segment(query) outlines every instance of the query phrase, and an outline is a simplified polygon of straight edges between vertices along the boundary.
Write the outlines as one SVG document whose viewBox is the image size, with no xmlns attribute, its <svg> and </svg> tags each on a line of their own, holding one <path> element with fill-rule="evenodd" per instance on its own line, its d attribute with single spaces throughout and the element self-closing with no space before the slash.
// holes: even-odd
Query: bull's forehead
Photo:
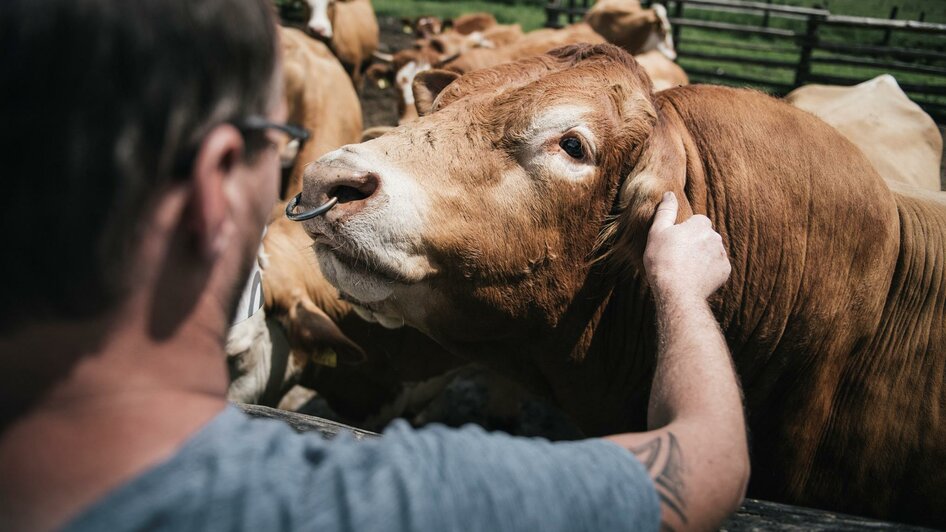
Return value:
<svg viewBox="0 0 946 532">
<path fill-rule="evenodd" d="M 601 54 L 587 57 L 577 56 L 557 57 L 553 55 L 545 55 L 467 74 L 447 87 L 435 101 L 435 110 L 443 109 L 461 100 L 476 101 L 487 109 L 486 113 L 515 121 L 527 116 L 523 128 L 534 116 L 551 107 L 583 106 L 605 114 L 614 111 L 615 92 L 624 97 L 633 93 L 648 94 L 651 89 L 636 72 L 637 66 L 630 58 L 612 54 Z"/>
</svg>

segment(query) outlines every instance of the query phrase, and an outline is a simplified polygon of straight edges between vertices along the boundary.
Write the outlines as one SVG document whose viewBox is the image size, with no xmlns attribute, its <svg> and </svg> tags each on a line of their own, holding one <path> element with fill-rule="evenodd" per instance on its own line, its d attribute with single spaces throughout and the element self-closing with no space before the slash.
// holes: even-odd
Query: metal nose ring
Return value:
<svg viewBox="0 0 946 532">
<path fill-rule="evenodd" d="M 305 221 L 324 214 L 330 210 L 338 203 L 338 197 L 332 197 L 324 204 L 313 209 L 299 213 L 294 212 L 295 208 L 298 204 L 301 198 L 301 193 L 299 193 L 288 202 L 285 213 L 289 220 L 297 222 Z"/>
</svg>

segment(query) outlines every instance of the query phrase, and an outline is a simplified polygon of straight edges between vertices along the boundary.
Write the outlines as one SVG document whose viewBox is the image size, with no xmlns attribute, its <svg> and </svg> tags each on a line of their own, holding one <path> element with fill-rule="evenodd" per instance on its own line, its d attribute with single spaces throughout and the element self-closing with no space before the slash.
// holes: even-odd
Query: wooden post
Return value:
<svg viewBox="0 0 946 532">
<path fill-rule="evenodd" d="M 794 82 L 795 87 L 799 87 L 805 83 L 811 74 L 811 59 L 814 48 L 817 46 L 818 38 L 818 29 L 824 17 L 823 15 L 809 15 L 805 35 L 801 44 L 801 48 L 799 61 Z"/>
<path fill-rule="evenodd" d="M 885 46 L 889 44 L 891 38 L 892 30 L 890 29 L 886 29 L 884 35 L 882 43 Z M 899 6 L 893 6 L 889 18 L 892 20 L 897 18 Z"/>
<path fill-rule="evenodd" d="M 767 9 L 763 14 L 762 26 L 766 28 L 770 27 L 769 26 L 770 17 L 770 13 Z M 772 0 L 766 0 L 766 4 L 770 5 L 772 4 Z"/>
<path fill-rule="evenodd" d="M 549 0 L 545 8 L 546 14 L 546 18 L 545 27 L 550 28 L 560 28 L 559 19 L 560 8 L 561 4 L 561 0 Z"/>
<path fill-rule="evenodd" d="M 674 24 L 672 29 L 674 44 L 675 48 L 679 48 L 681 37 L 681 31 L 682 29 L 680 25 Z M 683 13 L 685 0 L 676 0 L 673 16 L 678 19 L 683 17 Z"/>
</svg>

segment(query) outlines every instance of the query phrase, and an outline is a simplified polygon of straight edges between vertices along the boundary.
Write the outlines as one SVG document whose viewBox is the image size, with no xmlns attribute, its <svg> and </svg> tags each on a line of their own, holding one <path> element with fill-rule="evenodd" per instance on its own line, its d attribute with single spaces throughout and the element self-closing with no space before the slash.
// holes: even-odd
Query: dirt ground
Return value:
<svg viewBox="0 0 946 532">
<path fill-rule="evenodd" d="M 376 126 L 397 126 L 397 103 L 395 89 L 390 86 L 385 89 L 381 89 L 366 79 L 361 96 L 363 119 L 365 129 Z M 413 41 L 413 36 L 404 33 L 400 21 L 391 17 L 379 17 L 381 52 L 388 53 L 410 47 Z"/>
</svg>

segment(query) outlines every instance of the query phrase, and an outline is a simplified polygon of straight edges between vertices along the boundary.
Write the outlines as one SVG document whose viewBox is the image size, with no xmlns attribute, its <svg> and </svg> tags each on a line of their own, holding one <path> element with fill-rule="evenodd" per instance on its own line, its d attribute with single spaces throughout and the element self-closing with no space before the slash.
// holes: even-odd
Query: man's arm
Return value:
<svg viewBox="0 0 946 532">
<path fill-rule="evenodd" d="M 632 451 L 651 473 L 661 502 L 663 529 L 692 530 L 716 528 L 742 501 L 749 475 L 749 462 L 744 418 L 740 391 L 726 343 L 706 300 L 729 277 L 730 265 L 719 237 L 705 216 L 695 216 L 678 225 L 674 225 L 678 207 L 676 198 L 669 192 L 658 208 L 649 234 L 644 260 L 645 271 L 656 302 L 658 337 L 658 355 L 648 414 L 648 432 L 617 435 L 606 438 Z"/>
</svg>

